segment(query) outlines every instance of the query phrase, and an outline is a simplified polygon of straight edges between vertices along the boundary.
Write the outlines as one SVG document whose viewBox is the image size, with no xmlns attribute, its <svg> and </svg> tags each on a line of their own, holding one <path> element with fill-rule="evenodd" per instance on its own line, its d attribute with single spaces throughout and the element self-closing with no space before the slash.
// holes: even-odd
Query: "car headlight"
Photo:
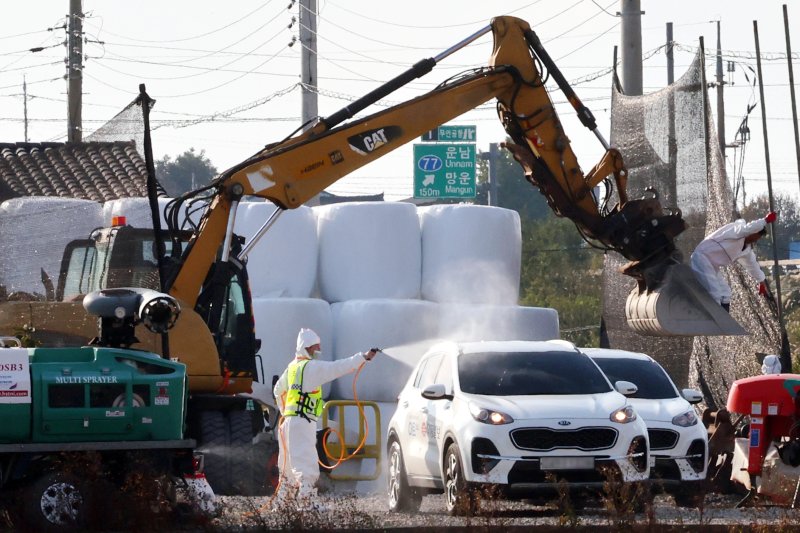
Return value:
<svg viewBox="0 0 800 533">
<path fill-rule="evenodd" d="M 610 418 L 611 421 L 622 424 L 625 424 L 636 420 L 637 416 L 632 406 L 626 405 L 619 409 L 618 409 L 611 413 Z"/>
<path fill-rule="evenodd" d="M 698 418 L 693 410 L 691 410 L 676 416 L 672 420 L 672 424 L 682 427 L 689 427 L 698 424 Z"/>
<path fill-rule="evenodd" d="M 487 424 L 494 425 L 510 424 L 514 421 L 512 417 L 504 413 L 494 410 L 481 407 L 473 403 L 469 403 L 469 412 L 476 421 Z"/>
</svg>

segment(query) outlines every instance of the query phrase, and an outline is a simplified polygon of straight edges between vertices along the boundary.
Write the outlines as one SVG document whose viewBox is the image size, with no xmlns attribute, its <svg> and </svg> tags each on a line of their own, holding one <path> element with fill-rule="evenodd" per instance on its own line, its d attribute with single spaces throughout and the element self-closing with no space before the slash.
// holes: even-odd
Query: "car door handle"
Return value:
<svg viewBox="0 0 800 533">
<path fill-rule="evenodd" d="M 428 411 L 427 407 L 423 407 L 419 410 L 423 413 L 427 413 Z"/>
<path fill-rule="evenodd" d="M 409 403 L 408 401 L 403 401 L 402 403 L 402 407 L 408 407 Z"/>
</svg>

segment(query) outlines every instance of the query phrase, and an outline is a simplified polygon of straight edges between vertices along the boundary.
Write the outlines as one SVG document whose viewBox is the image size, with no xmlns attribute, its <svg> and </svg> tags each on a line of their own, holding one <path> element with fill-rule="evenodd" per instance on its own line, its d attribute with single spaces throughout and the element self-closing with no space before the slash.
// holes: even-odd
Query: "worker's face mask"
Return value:
<svg viewBox="0 0 800 533">
<path fill-rule="evenodd" d="M 310 346 L 306 348 L 306 351 L 311 359 L 316 359 L 320 356 L 321 352 L 321 348 L 317 345 L 316 349 L 310 349 L 314 346 Z"/>
</svg>

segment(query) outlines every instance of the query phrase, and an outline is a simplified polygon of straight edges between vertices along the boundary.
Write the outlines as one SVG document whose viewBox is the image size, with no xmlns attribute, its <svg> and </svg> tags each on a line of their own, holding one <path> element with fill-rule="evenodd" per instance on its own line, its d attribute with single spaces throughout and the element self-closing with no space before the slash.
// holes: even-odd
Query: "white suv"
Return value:
<svg viewBox="0 0 800 533">
<path fill-rule="evenodd" d="M 673 495 L 677 505 L 683 507 L 696 507 L 702 502 L 707 471 L 708 451 L 708 437 L 706 428 L 699 420 L 692 405 L 701 402 L 703 398 L 699 392 L 691 389 L 684 389 L 680 392 L 662 366 L 648 355 L 615 349 L 579 348 L 596 362 L 611 381 L 624 380 L 633 382 L 638 388 L 638 392 L 629 397 L 630 402 L 647 425 L 650 445 L 651 476 L 655 487 L 663 486 L 665 490 Z"/>
<path fill-rule="evenodd" d="M 475 512 L 475 489 L 481 486 L 500 487 L 507 497 L 525 497 L 543 493 L 555 495 L 558 485 L 572 489 L 601 491 L 606 481 L 633 482 L 647 481 L 649 472 L 647 428 L 620 390 L 629 395 L 637 389 L 632 383 L 620 381 L 613 387 L 593 361 L 566 341 L 504 341 L 500 342 L 444 343 L 435 345 L 421 359 L 398 398 L 398 408 L 389 423 L 387 441 L 389 464 L 389 506 L 392 511 L 413 511 L 419 508 L 423 492 L 444 492 L 447 509 L 450 514 Z"/>
</svg>

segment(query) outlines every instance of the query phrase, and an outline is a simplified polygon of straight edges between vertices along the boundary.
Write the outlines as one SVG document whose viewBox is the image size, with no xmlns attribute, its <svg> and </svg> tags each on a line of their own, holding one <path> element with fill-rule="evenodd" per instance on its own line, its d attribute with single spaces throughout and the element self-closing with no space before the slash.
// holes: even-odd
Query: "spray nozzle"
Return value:
<svg viewBox="0 0 800 533">
<path fill-rule="evenodd" d="M 378 353 L 378 352 L 382 353 L 382 349 L 375 347 L 374 347 L 369 350 Z"/>
</svg>

